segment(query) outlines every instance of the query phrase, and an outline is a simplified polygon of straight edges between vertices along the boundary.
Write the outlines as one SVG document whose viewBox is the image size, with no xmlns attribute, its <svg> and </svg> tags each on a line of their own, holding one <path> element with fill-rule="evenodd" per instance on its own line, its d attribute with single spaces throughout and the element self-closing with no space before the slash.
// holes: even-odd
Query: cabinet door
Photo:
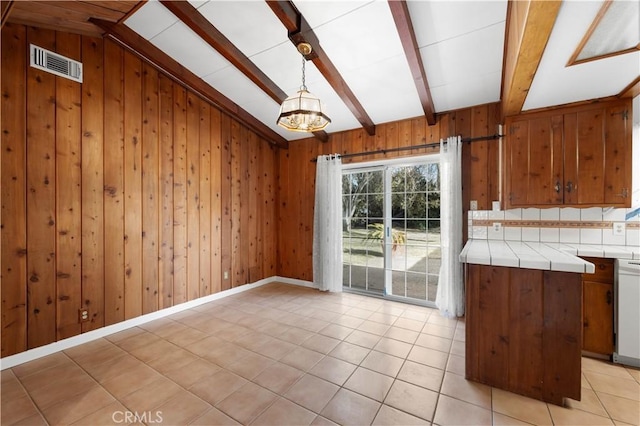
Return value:
<svg viewBox="0 0 640 426">
<path fill-rule="evenodd" d="M 561 115 L 550 116 L 510 121 L 507 119 L 506 174 L 508 181 L 507 202 L 508 206 L 551 205 L 562 204 L 562 164 L 563 160 L 562 149 L 562 134 L 563 128 Z"/>
<path fill-rule="evenodd" d="M 564 115 L 565 143 L 564 196 L 564 203 L 570 205 L 604 204 L 604 162 L 605 158 L 604 135 L 604 119 L 605 111 L 603 107 Z"/>
<path fill-rule="evenodd" d="M 631 191 L 630 184 L 632 179 L 631 175 L 632 171 L 631 160 L 632 159 L 631 124 L 630 117 L 631 109 L 627 102 L 606 109 L 605 118 L 605 186 L 604 191 L 605 203 L 611 205 L 616 204 L 631 208 Z"/>
<path fill-rule="evenodd" d="M 564 115 L 564 139 L 565 156 L 564 179 L 564 205 L 613 205 L 630 208 L 631 184 L 631 134 L 628 117 L 630 109 L 629 102 L 624 101 L 614 104 L 610 104 Z"/>
<path fill-rule="evenodd" d="M 590 281 L 583 281 L 583 349 L 587 351 L 602 354 L 608 355 L 613 354 L 613 284 Z"/>
</svg>

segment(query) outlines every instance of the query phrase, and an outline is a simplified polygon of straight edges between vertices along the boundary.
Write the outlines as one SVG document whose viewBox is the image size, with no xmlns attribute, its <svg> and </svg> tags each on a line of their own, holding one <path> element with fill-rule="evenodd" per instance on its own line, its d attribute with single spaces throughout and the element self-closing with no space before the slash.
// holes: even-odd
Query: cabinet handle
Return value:
<svg viewBox="0 0 640 426">
<path fill-rule="evenodd" d="M 569 181 L 566 186 L 566 191 L 569 193 L 571 193 L 574 187 L 573 183 L 570 181 Z"/>
<path fill-rule="evenodd" d="M 623 198 L 627 198 L 628 196 L 628 189 L 623 187 L 621 193 L 615 195 Z"/>
<path fill-rule="evenodd" d="M 612 301 L 612 294 L 611 290 L 608 290 L 606 294 L 606 301 L 608 305 L 611 305 Z"/>
<path fill-rule="evenodd" d="M 561 187 L 561 186 L 559 181 L 556 181 L 554 188 L 557 194 L 558 192 L 559 194 Z"/>
</svg>

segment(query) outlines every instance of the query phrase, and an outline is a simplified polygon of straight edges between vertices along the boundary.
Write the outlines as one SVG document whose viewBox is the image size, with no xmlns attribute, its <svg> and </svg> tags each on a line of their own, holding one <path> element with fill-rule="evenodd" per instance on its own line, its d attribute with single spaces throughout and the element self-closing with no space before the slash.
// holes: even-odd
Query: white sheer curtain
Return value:
<svg viewBox="0 0 640 426">
<path fill-rule="evenodd" d="M 441 217 L 441 264 L 436 299 L 436 304 L 443 316 L 452 318 L 464 315 L 464 289 L 462 265 L 458 258 L 462 248 L 462 186 L 461 169 L 462 147 L 461 137 L 449 137 L 445 143 L 442 139 L 440 145 L 440 161 Z"/>
<path fill-rule="evenodd" d="M 342 250 L 342 179 L 341 160 L 338 155 L 322 155 L 317 158 L 316 185 L 315 195 L 313 252 L 313 282 L 323 291 L 341 292 L 343 283 Z"/>
</svg>

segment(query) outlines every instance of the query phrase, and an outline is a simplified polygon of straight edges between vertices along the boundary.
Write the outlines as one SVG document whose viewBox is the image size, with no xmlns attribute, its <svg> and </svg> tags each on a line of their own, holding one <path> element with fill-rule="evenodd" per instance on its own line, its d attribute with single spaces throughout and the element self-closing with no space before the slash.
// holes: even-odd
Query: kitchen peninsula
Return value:
<svg viewBox="0 0 640 426">
<path fill-rule="evenodd" d="M 594 273 L 594 265 L 578 257 L 592 252 L 596 248 L 536 242 L 473 240 L 468 241 L 460 256 L 460 260 L 465 263 L 466 307 L 466 379 L 472 380 L 537 399 L 561 405 L 565 396 L 579 401 L 581 385 L 582 311 L 581 273 Z M 626 247 L 607 246 L 619 257 L 635 258 L 639 254 Z"/>
</svg>

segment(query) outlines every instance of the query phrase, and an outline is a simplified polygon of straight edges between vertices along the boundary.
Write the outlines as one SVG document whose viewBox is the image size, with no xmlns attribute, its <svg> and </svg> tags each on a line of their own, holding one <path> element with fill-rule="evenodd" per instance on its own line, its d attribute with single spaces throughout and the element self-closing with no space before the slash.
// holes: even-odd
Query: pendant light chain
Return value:
<svg viewBox="0 0 640 426">
<path fill-rule="evenodd" d="M 306 84 L 305 71 L 306 60 L 305 59 L 303 55 L 302 57 L 302 84 L 301 89 L 303 90 L 307 90 Z"/>
</svg>

